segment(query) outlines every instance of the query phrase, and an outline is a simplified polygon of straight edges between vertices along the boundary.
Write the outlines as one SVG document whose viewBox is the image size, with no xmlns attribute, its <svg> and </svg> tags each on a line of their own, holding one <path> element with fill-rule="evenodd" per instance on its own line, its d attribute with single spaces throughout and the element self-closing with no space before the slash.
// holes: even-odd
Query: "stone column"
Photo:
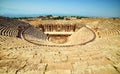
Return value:
<svg viewBox="0 0 120 74">
<path fill-rule="evenodd" d="M 68 31 L 69 33 L 70 26 L 68 24 Z"/>
<path fill-rule="evenodd" d="M 71 31 L 71 26 L 73 25 L 70 25 L 70 30 L 68 31 Z"/>
<path fill-rule="evenodd" d="M 45 31 L 46 33 L 46 23 L 44 26 Z"/>
<path fill-rule="evenodd" d="M 48 31 L 47 27 L 47 23 L 46 26 L 46 33 Z"/>
<path fill-rule="evenodd" d="M 68 33 L 69 26 L 67 24 L 67 31 Z"/>
<path fill-rule="evenodd" d="M 54 25 L 52 23 L 52 33 L 54 29 Z"/>
<path fill-rule="evenodd" d="M 50 25 L 51 31 L 52 33 L 52 24 Z"/>
<path fill-rule="evenodd" d="M 45 28 L 45 33 L 47 31 L 47 27 L 45 23 L 44 27 L 45 26 L 44 30 Z"/>
<path fill-rule="evenodd" d="M 55 31 L 57 31 L 57 25 L 55 25 Z"/>
<path fill-rule="evenodd" d="M 53 32 L 53 24 L 51 24 L 51 32 Z"/>
<path fill-rule="evenodd" d="M 46 33 L 46 25 L 44 25 L 44 30 Z"/>
<path fill-rule="evenodd" d="M 51 33 L 51 24 L 49 24 L 49 30 Z"/>
<path fill-rule="evenodd" d="M 63 30 L 65 33 L 65 26 L 63 24 Z"/>
<path fill-rule="evenodd" d="M 48 27 L 49 33 L 50 31 L 50 25 L 49 23 Z"/>
<path fill-rule="evenodd" d="M 62 30 L 64 33 L 64 25 L 62 25 Z"/>
<path fill-rule="evenodd" d="M 70 25 L 70 32 L 72 29 L 72 25 Z"/>
<path fill-rule="evenodd" d="M 72 25 L 72 30 L 74 33 L 74 25 Z"/>
<path fill-rule="evenodd" d="M 45 32 L 45 25 L 43 25 L 44 30 Z"/>
<path fill-rule="evenodd" d="M 49 30 L 51 33 L 51 26 L 50 25 L 52 24 L 49 24 Z"/>
<path fill-rule="evenodd" d="M 51 24 L 51 32 L 53 32 L 53 24 Z"/>
<path fill-rule="evenodd" d="M 56 24 L 55 26 L 54 24 L 54 32 L 56 28 L 55 29 Z"/>
<path fill-rule="evenodd" d="M 65 32 L 67 32 L 67 25 L 65 25 Z"/>
<path fill-rule="evenodd" d="M 73 31 L 75 32 L 76 25 L 73 26 Z"/>
<path fill-rule="evenodd" d="M 47 33 L 49 30 L 49 25 L 47 23 Z"/>
<path fill-rule="evenodd" d="M 73 32 L 73 25 L 71 25 L 71 32 Z"/>
</svg>

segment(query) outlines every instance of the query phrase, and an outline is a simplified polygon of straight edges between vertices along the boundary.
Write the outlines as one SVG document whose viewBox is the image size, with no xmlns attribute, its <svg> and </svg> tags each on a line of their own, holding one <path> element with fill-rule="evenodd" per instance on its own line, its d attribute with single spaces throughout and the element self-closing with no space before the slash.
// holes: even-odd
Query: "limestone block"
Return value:
<svg viewBox="0 0 120 74">
<path fill-rule="evenodd" d="M 53 71 L 48 71 L 44 73 L 46 74 L 72 74 L 71 71 L 72 70 L 51 70 Z"/>
</svg>

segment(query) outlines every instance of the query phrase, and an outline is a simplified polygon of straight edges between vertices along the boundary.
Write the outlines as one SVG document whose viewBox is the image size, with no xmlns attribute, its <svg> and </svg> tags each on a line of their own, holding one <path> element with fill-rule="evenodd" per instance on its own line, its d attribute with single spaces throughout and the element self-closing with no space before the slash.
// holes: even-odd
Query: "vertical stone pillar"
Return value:
<svg viewBox="0 0 120 74">
<path fill-rule="evenodd" d="M 46 23 L 44 26 L 45 31 L 45 33 L 47 29 L 46 28 Z"/>
<path fill-rule="evenodd" d="M 67 24 L 65 27 L 65 32 L 67 32 Z"/>
<path fill-rule="evenodd" d="M 52 23 L 52 31 L 52 33 L 54 28 L 53 27 L 54 27 Z"/>
<path fill-rule="evenodd" d="M 49 24 L 49 30 L 51 33 L 51 24 Z"/>
<path fill-rule="evenodd" d="M 66 26 L 68 26 L 67 33 L 69 30 L 69 25 Z"/>
<path fill-rule="evenodd" d="M 74 24 L 72 27 L 72 31 L 74 32 Z"/>
<path fill-rule="evenodd" d="M 56 31 L 55 28 L 56 30 L 56 25 L 54 25 L 54 31 Z"/>
<path fill-rule="evenodd" d="M 62 31 L 62 25 L 60 23 L 60 31 Z"/>
<path fill-rule="evenodd" d="M 45 25 L 43 25 L 43 28 L 45 32 Z"/>
<path fill-rule="evenodd" d="M 62 27 L 62 31 L 64 31 L 64 29 L 63 25 L 61 25 Z"/>
<path fill-rule="evenodd" d="M 67 25 L 65 25 L 65 32 L 67 32 Z"/>
<path fill-rule="evenodd" d="M 64 25 L 62 25 L 62 30 L 64 33 Z"/>
<path fill-rule="evenodd" d="M 73 25 L 71 25 L 71 32 L 73 32 Z"/>
<path fill-rule="evenodd" d="M 72 31 L 74 32 L 74 24 L 72 27 Z"/>
<path fill-rule="evenodd" d="M 71 29 L 72 25 L 70 25 L 70 31 L 73 30 Z"/>
<path fill-rule="evenodd" d="M 49 30 L 49 24 L 47 24 L 47 33 Z"/>
<path fill-rule="evenodd" d="M 69 31 L 70 33 L 70 29 L 71 25 L 69 25 Z"/>
<path fill-rule="evenodd" d="M 51 24 L 51 30 L 53 33 L 53 24 Z"/>
<path fill-rule="evenodd" d="M 52 23 L 52 31 L 52 33 L 54 28 L 53 27 L 54 27 Z"/>
<path fill-rule="evenodd" d="M 52 32 L 52 24 L 50 24 L 50 32 Z"/>
<path fill-rule="evenodd" d="M 67 33 L 69 29 L 69 28 L 68 24 L 67 27 Z"/>
<path fill-rule="evenodd" d="M 55 26 L 55 31 L 57 31 L 57 23 Z"/>
<path fill-rule="evenodd" d="M 46 33 L 46 25 L 44 25 L 44 30 Z"/>
<path fill-rule="evenodd" d="M 57 31 L 58 25 L 56 23 L 56 33 Z"/>
<path fill-rule="evenodd" d="M 50 33 L 52 31 L 52 27 L 50 23 L 49 25 L 50 29 Z"/>
<path fill-rule="evenodd" d="M 51 24 L 49 24 L 49 30 L 51 33 Z"/>
<path fill-rule="evenodd" d="M 47 31 L 47 23 L 46 25 L 46 33 Z"/>
<path fill-rule="evenodd" d="M 72 25 L 70 25 L 70 31 L 72 31 Z"/>
<path fill-rule="evenodd" d="M 46 23 L 46 31 L 48 31 L 48 28 Z"/>
<path fill-rule="evenodd" d="M 71 24 L 69 30 L 70 32 L 71 30 Z"/>
<path fill-rule="evenodd" d="M 73 31 L 75 32 L 76 26 L 75 24 L 73 27 Z"/>
<path fill-rule="evenodd" d="M 65 33 L 67 30 L 67 25 L 65 25 Z"/>
<path fill-rule="evenodd" d="M 70 30 L 70 25 L 68 25 L 68 33 Z"/>
</svg>

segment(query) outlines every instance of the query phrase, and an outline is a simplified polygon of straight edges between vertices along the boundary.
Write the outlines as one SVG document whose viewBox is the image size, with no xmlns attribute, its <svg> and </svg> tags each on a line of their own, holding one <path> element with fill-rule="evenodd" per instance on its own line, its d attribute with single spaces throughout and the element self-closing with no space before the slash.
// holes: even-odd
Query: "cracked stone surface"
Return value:
<svg viewBox="0 0 120 74">
<path fill-rule="evenodd" d="M 96 35 L 96 39 L 93 41 L 87 44 L 81 46 L 65 47 L 54 47 L 38 46 L 28 42 L 23 39 L 21 39 L 13 37 L 4 36 L 0 35 L 0 74 L 120 74 L 120 24 L 119 19 L 118 23 L 112 24 L 114 25 L 111 24 L 107 21 L 103 23 L 104 22 L 98 23 L 92 23 L 95 21 L 91 20 L 89 20 L 93 22 L 86 21 L 87 25 L 86 26 L 90 28 L 94 31 Z M 96 31 L 94 27 L 98 26 L 98 30 Z M 119 27 L 116 27 L 117 24 Z M 107 25 L 106 22 L 108 22 L 108 23 Z M 107 30 L 103 29 L 106 28 Z M 114 29 L 116 30 L 111 30 Z"/>
</svg>

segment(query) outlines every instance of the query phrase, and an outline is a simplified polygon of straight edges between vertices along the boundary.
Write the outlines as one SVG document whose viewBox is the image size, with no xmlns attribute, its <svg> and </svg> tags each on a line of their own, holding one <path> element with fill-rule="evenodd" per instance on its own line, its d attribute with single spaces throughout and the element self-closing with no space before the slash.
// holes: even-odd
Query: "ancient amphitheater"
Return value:
<svg viewBox="0 0 120 74">
<path fill-rule="evenodd" d="M 120 19 L 104 18 L 87 18 L 76 20 L 49 20 L 26 21 L 24 22 L 20 20 L 2 17 L 0 17 L 0 74 L 120 74 Z M 36 22 L 38 26 L 36 27 L 33 26 Z"/>
</svg>

